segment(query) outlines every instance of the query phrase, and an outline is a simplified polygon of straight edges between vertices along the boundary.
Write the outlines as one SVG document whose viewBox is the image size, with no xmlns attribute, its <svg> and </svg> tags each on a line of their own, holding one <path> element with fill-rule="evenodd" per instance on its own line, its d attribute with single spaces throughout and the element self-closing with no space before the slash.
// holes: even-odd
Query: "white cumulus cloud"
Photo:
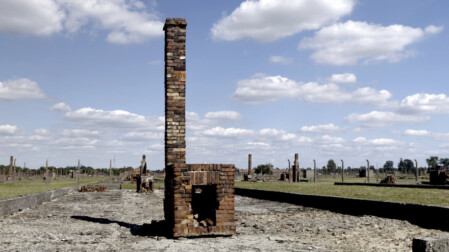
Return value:
<svg viewBox="0 0 449 252">
<path fill-rule="evenodd" d="M 101 125 L 104 127 L 110 127 L 112 128 L 117 127 L 121 128 L 130 126 L 142 128 L 143 127 L 151 127 L 155 128 L 157 125 L 161 123 L 160 120 L 149 120 L 144 116 L 122 110 L 116 110 L 108 111 L 86 107 L 74 111 L 70 111 L 65 114 L 64 119 L 84 124 L 93 125 Z"/>
<path fill-rule="evenodd" d="M 413 136 L 426 137 L 427 140 L 430 137 L 435 140 L 438 141 L 442 141 L 447 142 L 449 139 L 449 133 L 437 133 L 426 130 L 418 130 L 408 129 L 404 131 L 403 134 L 407 136 Z"/>
<path fill-rule="evenodd" d="M 107 39 L 108 42 L 121 44 L 128 43 L 139 43 L 155 37 L 159 37 L 163 35 L 162 29 L 163 25 L 156 14 L 147 12 L 143 2 L 134 0 L 25 0 L 4 0 L 0 2 L 0 31 L 16 34 L 30 34 L 40 36 L 47 36 L 64 31 L 68 33 L 73 33 L 83 30 L 104 30 L 108 32 Z"/>
<path fill-rule="evenodd" d="M 100 131 L 96 130 L 80 129 L 64 129 L 60 134 L 66 137 L 75 137 L 73 138 L 80 137 L 96 137 L 100 135 Z"/>
<path fill-rule="evenodd" d="M 274 129 L 270 128 L 267 128 L 260 130 L 258 133 L 260 137 L 266 140 L 266 139 L 270 139 L 273 141 L 288 141 L 296 139 L 297 137 L 295 134 L 287 132 L 284 130 Z"/>
<path fill-rule="evenodd" d="M 271 63 L 276 63 L 283 64 L 287 65 L 292 63 L 293 62 L 293 58 L 289 57 L 279 56 L 271 56 L 269 60 L 270 60 Z"/>
<path fill-rule="evenodd" d="M 251 146 L 262 147 L 270 147 L 270 145 L 264 142 L 248 142 L 247 144 Z"/>
<path fill-rule="evenodd" d="M 0 125 L 0 134 L 5 134 L 10 135 L 16 133 L 18 129 L 18 127 L 14 125 L 4 124 L 5 125 Z"/>
<path fill-rule="evenodd" d="M 340 137 L 335 137 L 327 135 L 322 136 L 320 139 L 318 139 L 319 142 L 328 144 L 329 143 L 333 143 L 333 144 L 337 143 L 341 143 L 345 142 L 345 139 Z"/>
<path fill-rule="evenodd" d="M 354 103 L 366 105 L 374 107 L 396 107 L 398 102 L 394 101 L 389 101 L 392 96 L 392 95 L 389 91 L 385 90 L 379 90 L 379 91 L 369 87 L 365 87 L 363 88 L 359 88 L 355 90 L 355 91 L 351 93 L 351 99 Z"/>
<path fill-rule="evenodd" d="M 429 26 L 425 29 L 415 28 L 397 24 L 388 26 L 385 26 L 363 22 L 351 21 L 351 20 L 344 23 L 337 23 L 323 28 L 316 32 L 314 37 L 304 39 L 300 42 L 299 49 L 311 49 L 315 52 L 310 56 L 315 62 L 333 65 L 352 65 L 357 63 L 361 60 L 365 62 L 376 61 L 380 61 L 397 62 L 403 59 L 414 55 L 416 53 L 405 48 L 427 36 L 435 34 L 443 30 L 443 27 Z"/>
<path fill-rule="evenodd" d="M 57 2 L 53 0 L 2 0 L 0 3 L 0 31 L 7 32 L 13 34 L 31 34 L 41 36 L 47 36 L 61 31 L 63 28 L 62 22 L 65 17 L 65 13 Z"/>
<path fill-rule="evenodd" d="M 404 135 L 415 136 L 427 136 L 431 134 L 428 130 L 418 130 L 408 129 L 404 131 Z"/>
<path fill-rule="evenodd" d="M 41 129 L 37 129 L 33 131 L 38 135 L 47 135 L 51 133 L 46 129 L 40 128 Z"/>
<path fill-rule="evenodd" d="M 415 94 L 407 97 L 402 100 L 399 106 L 399 112 L 404 113 L 426 113 L 445 114 L 449 113 L 449 97 L 444 94 L 431 94 L 421 93 L 419 94 Z"/>
<path fill-rule="evenodd" d="M 60 146 L 64 146 L 68 148 L 72 148 L 74 146 L 93 146 L 97 144 L 98 142 L 98 140 L 92 140 L 88 138 L 83 137 L 81 138 L 61 138 L 54 141 L 54 144 Z"/>
<path fill-rule="evenodd" d="M 317 29 L 325 25 L 336 21 L 340 18 L 351 13 L 355 4 L 355 0 L 255 0 L 246 0 L 229 15 L 223 18 L 213 25 L 211 29 L 212 37 L 216 39 L 232 41 L 241 39 L 250 38 L 262 42 L 266 42 L 271 41 L 298 33 L 305 30 L 312 30 Z"/>
<path fill-rule="evenodd" d="M 329 124 L 309 126 L 305 126 L 301 127 L 300 131 L 302 132 L 317 133 L 321 133 L 328 134 L 341 131 L 343 129 L 337 126 L 332 123 Z"/>
<path fill-rule="evenodd" d="M 58 103 L 54 105 L 50 108 L 51 110 L 58 111 L 67 112 L 71 110 L 71 107 L 65 103 L 63 102 L 59 102 L 61 103 Z"/>
<path fill-rule="evenodd" d="M 254 131 L 252 130 L 243 129 L 239 128 L 223 128 L 218 126 L 211 129 L 204 130 L 204 134 L 209 136 L 226 137 L 246 137 L 250 136 L 254 134 Z"/>
<path fill-rule="evenodd" d="M 123 137 L 123 139 L 129 141 L 142 141 L 155 140 L 159 140 L 164 138 L 164 134 L 160 132 L 141 132 L 133 131 L 126 133 Z"/>
<path fill-rule="evenodd" d="M 25 78 L 22 79 L 0 82 L 0 100 L 4 100 L 9 101 L 13 100 L 32 99 L 41 99 L 45 98 L 45 94 L 43 92 L 39 87 L 37 83 Z"/>
<path fill-rule="evenodd" d="M 399 146 L 404 145 L 404 143 L 394 139 L 386 138 L 378 138 L 369 140 L 364 137 L 358 137 L 352 141 L 357 144 L 376 146 L 374 147 L 385 146 L 395 147 Z"/>
<path fill-rule="evenodd" d="M 186 111 L 186 126 L 188 130 L 203 130 L 212 126 L 215 125 L 215 121 L 210 119 L 204 118 L 197 113 L 196 112 Z"/>
<path fill-rule="evenodd" d="M 367 141 L 368 140 L 364 137 L 358 137 L 354 139 L 353 142 L 358 143 L 363 143 Z"/>
<path fill-rule="evenodd" d="M 246 103 L 262 103 L 271 101 L 275 101 L 284 98 L 294 98 L 299 85 L 294 81 L 284 77 L 280 76 L 265 76 L 263 77 L 255 77 L 251 79 L 242 80 L 237 83 L 237 88 L 233 95 L 233 98 L 241 102 Z"/>
<path fill-rule="evenodd" d="M 376 139 L 370 140 L 370 144 L 371 143 L 374 145 L 398 145 L 401 143 L 398 141 L 393 139 L 385 138 L 380 138 Z"/>
<path fill-rule="evenodd" d="M 396 124 L 405 123 L 414 123 L 427 121 L 430 119 L 429 117 L 410 115 L 399 114 L 394 112 L 389 111 L 383 112 L 385 111 L 372 111 L 372 112 L 361 114 L 354 113 L 349 115 L 344 120 L 349 123 L 359 123 L 365 126 L 380 127 L 388 126 Z"/>
<path fill-rule="evenodd" d="M 67 31 L 72 32 L 78 31 L 81 27 L 91 22 L 95 24 L 95 27 L 110 31 L 107 37 L 107 41 L 113 43 L 138 43 L 154 37 L 158 37 L 163 35 L 162 28 L 163 24 L 155 14 L 147 13 L 145 10 L 142 2 L 138 1 L 141 4 L 136 5 L 132 3 L 137 1 L 115 0 L 97 0 L 93 1 L 77 0 L 58 0 L 61 4 L 68 12 L 65 24 Z"/>
<path fill-rule="evenodd" d="M 31 136 L 29 137 L 29 141 L 34 142 L 42 142 L 49 141 L 51 138 L 48 136 L 36 135 Z"/>
<path fill-rule="evenodd" d="M 242 119 L 242 117 L 240 113 L 235 111 L 229 111 L 225 110 L 223 111 L 209 112 L 205 114 L 205 118 L 212 119 L 220 119 L 237 120 Z"/>
<path fill-rule="evenodd" d="M 333 83 L 325 84 L 321 85 L 314 82 L 303 83 L 294 81 L 282 76 L 254 76 L 254 78 L 242 80 L 237 83 L 237 88 L 232 97 L 239 102 L 253 104 L 270 102 L 282 99 L 297 99 L 303 101 L 314 103 L 352 103 L 374 107 L 393 107 L 397 105 L 395 101 L 390 101 L 392 94 L 386 90 L 379 91 L 369 87 L 359 88 L 351 92 L 346 91 L 339 86 Z"/>
<path fill-rule="evenodd" d="M 356 83 L 357 81 L 357 76 L 352 73 L 345 73 L 341 74 L 334 74 L 327 79 L 331 82 L 340 83 Z"/>
</svg>

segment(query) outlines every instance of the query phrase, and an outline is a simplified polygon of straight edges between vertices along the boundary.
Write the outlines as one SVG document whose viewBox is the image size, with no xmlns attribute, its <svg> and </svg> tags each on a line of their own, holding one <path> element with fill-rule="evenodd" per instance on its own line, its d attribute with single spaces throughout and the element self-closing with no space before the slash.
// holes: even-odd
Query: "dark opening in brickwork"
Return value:
<svg viewBox="0 0 449 252">
<path fill-rule="evenodd" d="M 200 225 L 204 225 L 211 226 L 215 225 L 216 221 L 216 210 L 218 209 L 218 205 L 216 189 L 216 185 L 205 185 L 201 186 L 193 186 L 193 190 L 192 201 L 191 206 L 194 217 Z"/>
</svg>

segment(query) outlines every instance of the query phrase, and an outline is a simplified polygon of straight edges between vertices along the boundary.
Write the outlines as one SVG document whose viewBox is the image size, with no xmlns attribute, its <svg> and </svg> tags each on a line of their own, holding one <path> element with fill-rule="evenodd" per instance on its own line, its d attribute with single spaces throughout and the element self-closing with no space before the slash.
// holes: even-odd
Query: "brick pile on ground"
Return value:
<svg viewBox="0 0 449 252">
<path fill-rule="evenodd" d="M 102 186 L 90 185 L 86 185 L 88 186 L 82 186 L 80 190 L 78 191 L 83 192 L 105 192 L 107 191 L 106 187 Z"/>
<path fill-rule="evenodd" d="M 383 184 L 395 184 L 397 183 L 396 178 L 392 175 L 388 175 L 388 176 L 381 180 L 380 183 Z"/>
</svg>

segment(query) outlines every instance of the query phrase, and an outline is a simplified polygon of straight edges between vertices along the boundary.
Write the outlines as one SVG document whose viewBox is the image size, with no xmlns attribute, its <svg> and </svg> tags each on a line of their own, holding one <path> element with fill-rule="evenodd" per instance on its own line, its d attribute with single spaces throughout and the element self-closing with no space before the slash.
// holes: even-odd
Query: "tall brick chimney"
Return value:
<svg viewBox="0 0 449 252">
<path fill-rule="evenodd" d="M 185 48 L 187 23 L 185 19 L 175 18 L 167 18 L 164 28 L 165 34 L 165 169 L 166 173 L 165 184 L 164 215 L 173 237 L 188 236 L 217 235 L 230 235 L 235 234 L 234 205 L 234 178 L 235 166 L 231 164 L 186 164 L 186 138 L 185 101 L 186 67 Z"/>
<path fill-rule="evenodd" d="M 164 29 L 166 38 L 165 43 L 165 108 L 165 125 L 166 129 L 165 134 L 165 161 L 166 167 L 175 164 L 185 164 L 185 149 L 186 145 L 185 138 L 185 94 L 186 72 L 185 46 L 186 36 L 186 28 L 187 24 L 185 19 L 176 18 L 174 19 L 167 19 Z"/>
<path fill-rule="evenodd" d="M 179 190 L 182 183 L 179 179 L 175 179 L 175 175 L 178 176 L 184 172 L 188 172 L 185 158 L 186 154 L 185 150 L 186 146 L 185 137 L 185 87 L 186 75 L 185 52 L 186 30 L 187 23 L 185 19 L 177 18 L 167 18 L 164 28 L 165 34 L 165 167 L 166 169 L 164 210 L 165 218 L 170 225 L 174 225 L 175 206 L 174 197 L 174 191 Z"/>
</svg>

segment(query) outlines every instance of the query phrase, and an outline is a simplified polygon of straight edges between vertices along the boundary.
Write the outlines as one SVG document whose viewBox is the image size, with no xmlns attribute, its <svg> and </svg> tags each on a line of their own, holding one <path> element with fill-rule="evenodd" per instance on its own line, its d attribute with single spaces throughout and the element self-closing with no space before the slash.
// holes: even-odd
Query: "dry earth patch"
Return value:
<svg viewBox="0 0 449 252">
<path fill-rule="evenodd" d="M 230 237 L 218 237 L 187 239 L 183 238 L 174 240 L 163 237 L 163 191 L 157 190 L 155 194 L 138 194 L 129 190 L 112 190 L 105 192 L 81 193 L 71 194 L 34 208 L 0 219 L 0 244 L 3 251 L 14 251 L 26 248 L 32 251 L 139 251 L 146 250 L 181 251 L 342 251 L 410 251 L 413 237 L 438 236 L 447 236 L 448 233 L 437 230 L 424 229 L 404 221 L 367 216 L 360 217 L 338 214 L 332 212 L 283 203 L 260 200 L 236 196 L 237 235 Z"/>
</svg>

